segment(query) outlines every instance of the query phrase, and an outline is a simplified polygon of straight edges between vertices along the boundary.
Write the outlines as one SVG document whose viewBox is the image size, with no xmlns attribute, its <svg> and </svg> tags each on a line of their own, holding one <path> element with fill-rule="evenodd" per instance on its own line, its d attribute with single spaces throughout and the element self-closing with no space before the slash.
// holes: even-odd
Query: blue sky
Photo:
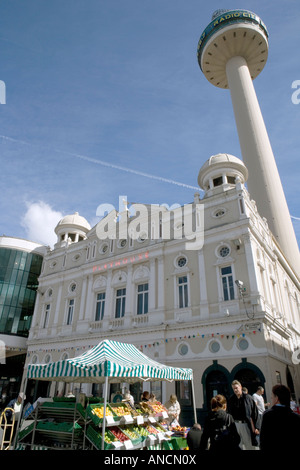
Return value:
<svg viewBox="0 0 300 470">
<path fill-rule="evenodd" d="M 241 157 L 229 91 L 218 89 L 209 84 L 199 69 L 196 54 L 199 37 L 216 9 L 238 7 L 253 11 L 261 17 L 269 31 L 269 55 L 267 65 L 254 83 L 273 149 L 297 235 L 300 241 L 299 175 L 300 121 L 300 105 L 292 103 L 292 83 L 300 78 L 299 53 L 300 27 L 300 4 L 297 0 L 275 1 L 248 0 L 233 6 L 222 1 L 170 0 L 3 0 L 0 4 L 0 79 L 6 84 L 6 105 L 0 105 L 0 178 L 1 196 L 0 205 L 1 235 L 21 237 L 48 244 L 53 243 L 53 228 L 62 216 L 77 211 L 93 225 L 96 221 L 97 206 L 107 202 L 118 208 L 119 195 L 126 195 L 129 202 L 168 204 L 185 204 L 193 200 L 199 169 L 210 156 L 222 152 Z"/>
</svg>

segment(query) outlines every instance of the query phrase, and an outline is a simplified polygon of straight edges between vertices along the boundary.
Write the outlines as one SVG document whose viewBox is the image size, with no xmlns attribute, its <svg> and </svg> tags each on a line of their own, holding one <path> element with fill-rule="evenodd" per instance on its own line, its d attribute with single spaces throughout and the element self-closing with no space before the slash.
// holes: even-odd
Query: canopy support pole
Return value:
<svg viewBox="0 0 300 470">
<path fill-rule="evenodd" d="M 102 433 L 102 438 L 101 449 L 104 450 L 104 440 L 105 432 L 106 414 L 107 399 L 108 385 L 108 376 L 105 377 L 104 394 L 104 405 L 103 414 Z"/>
<path fill-rule="evenodd" d="M 195 400 L 194 385 L 193 379 L 191 380 L 192 390 L 192 397 L 193 401 L 194 415 L 194 423 L 197 423 L 197 416 Z"/>
</svg>

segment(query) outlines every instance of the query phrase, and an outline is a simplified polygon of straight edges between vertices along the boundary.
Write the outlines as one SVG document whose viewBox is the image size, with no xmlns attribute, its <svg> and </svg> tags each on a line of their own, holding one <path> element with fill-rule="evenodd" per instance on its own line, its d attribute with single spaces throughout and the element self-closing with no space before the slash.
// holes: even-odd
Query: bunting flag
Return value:
<svg viewBox="0 0 300 470">
<path fill-rule="evenodd" d="M 257 330 L 247 331 L 247 333 L 243 332 L 238 333 L 234 332 L 218 333 L 220 332 L 199 333 L 191 335 L 178 336 L 170 338 L 162 339 L 158 341 L 137 346 L 140 350 L 154 348 L 164 343 L 168 343 L 186 340 L 199 340 L 207 338 L 219 338 L 227 340 L 251 335 L 261 331 L 260 326 Z M 28 351 L 27 356 L 30 356 L 39 352 L 46 353 L 56 352 L 75 351 L 82 351 L 90 349 L 96 345 L 92 344 L 93 345 L 75 346 L 67 346 L 59 348 L 39 348 L 35 350 Z"/>
</svg>

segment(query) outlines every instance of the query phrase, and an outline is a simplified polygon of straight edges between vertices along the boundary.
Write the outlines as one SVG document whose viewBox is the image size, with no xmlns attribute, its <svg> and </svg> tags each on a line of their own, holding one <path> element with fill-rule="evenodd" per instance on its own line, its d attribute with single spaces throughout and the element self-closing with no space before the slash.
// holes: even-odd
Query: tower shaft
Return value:
<svg viewBox="0 0 300 470">
<path fill-rule="evenodd" d="M 273 153 L 252 80 L 246 60 L 239 55 L 228 60 L 226 64 L 226 73 L 231 96 L 243 160 L 249 172 L 248 187 L 250 193 L 255 199 L 260 215 L 266 218 L 269 226 L 278 243 L 292 265 L 300 272 L 299 255 L 299 249 L 282 185 Z"/>
<path fill-rule="evenodd" d="M 198 63 L 207 80 L 216 87 L 230 90 L 237 128 L 243 160 L 248 170 L 249 174 L 247 185 L 251 196 L 255 199 L 260 215 L 266 218 L 269 226 L 283 253 L 299 277 L 300 270 L 300 257 L 298 244 L 275 160 L 252 81 L 260 74 L 266 63 L 268 54 L 268 32 L 263 22 L 256 14 L 246 10 L 217 10 L 213 15 L 212 20 L 203 32 L 198 43 Z"/>
</svg>

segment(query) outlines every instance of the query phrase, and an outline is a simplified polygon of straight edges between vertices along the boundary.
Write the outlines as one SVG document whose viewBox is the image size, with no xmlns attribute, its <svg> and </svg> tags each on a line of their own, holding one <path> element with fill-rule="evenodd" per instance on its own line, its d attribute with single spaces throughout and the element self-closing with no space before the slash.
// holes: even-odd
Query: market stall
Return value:
<svg viewBox="0 0 300 470">
<path fill-rule="evenodd" d="M 196 423 L 196 411 L 194 399 L 193 378 L 193 373 L 192 369 L 182 368 L 167 366 L 155 361 L 148 357 L 131 344 L 118 342 L 109 340 L 104 340 L 90 350 L 77 357 L 46 364 L 29 364 L 23 389 L 26 390 L 27 380 L 31 379 L 53 381 L 62 381 L 72 383 L 104 383 L 104 397 L 102 423 L 102 451 L 104 448 L 104 441 L 106 422 L 106 412 L 108 409 L 107 397 L 108 391 L 108 384 L 123 381 L 130 383 L 161 380 L 171 381 L 192 380 L 194 414 L 194 418 Z"/>
</svg>

